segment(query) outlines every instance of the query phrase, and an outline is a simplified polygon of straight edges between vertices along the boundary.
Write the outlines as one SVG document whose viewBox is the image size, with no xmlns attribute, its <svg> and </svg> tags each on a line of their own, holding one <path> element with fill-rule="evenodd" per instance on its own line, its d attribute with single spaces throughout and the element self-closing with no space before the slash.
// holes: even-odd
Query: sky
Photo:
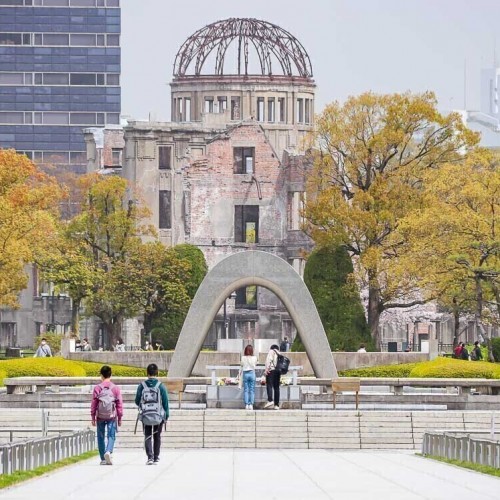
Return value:
<svg viewBox="0 0 500 500">
<path fill-rule="evenodd" d="M 500 0 L 198 0 L 122 0 L 122 114 L 138 119 L 170 120 L 170 83 L 176 53 L 184 41 L 197 30 L 210 23 L 232 17 L 251 17 L 271 22 L 287 30 L 301 42 L 310 56 L 317 89 L 315 110 L 319 113 L 327 103 L 337 100 L 343 102 L 348 96 L 370 91 L 378 93 L 435 91 L 441 110 L 464 109 L 464 95 L 467 109 L 478 109 L 480 100 L 480 70 L 493 65 L 495 46 L 500 61 Z"/>
</svg>

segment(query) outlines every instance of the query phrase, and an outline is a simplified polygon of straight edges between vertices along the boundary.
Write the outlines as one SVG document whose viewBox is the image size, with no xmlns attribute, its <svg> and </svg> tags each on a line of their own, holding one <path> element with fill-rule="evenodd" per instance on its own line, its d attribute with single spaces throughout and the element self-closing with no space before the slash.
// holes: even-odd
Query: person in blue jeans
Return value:
<svg viewBox="0 0 500 500">
<path fill-rule="evenodd" d="M 244 392 L 245 409 L 249 410 L 253 410 L 255 398 L 255 379 L 256 381 L 255 371 L 257 363 L 257 357 L 253 355 L 254 351 L 252 345 L 247 345 L 244 350 L 244 354 L 241 359 L 241 369 Z"/>
<path fill-rule="evenodd" d="M 118 386 L 111 382 L 111 378 L 112 370 L 110 366 L 104 365 L 100 370 L 102 382 L 94 387 L 91 408 L 91 413 L 92 425 L 97 427 L 97 436 L 98 448 L 102 465 L 112 465 L 113 452 L 117 426 L 121 426 L 123 414 L 123 404 L 121 392 Z M 105 440 L 106 434 L 107 429 L 107 444 Z"/>
</svg>

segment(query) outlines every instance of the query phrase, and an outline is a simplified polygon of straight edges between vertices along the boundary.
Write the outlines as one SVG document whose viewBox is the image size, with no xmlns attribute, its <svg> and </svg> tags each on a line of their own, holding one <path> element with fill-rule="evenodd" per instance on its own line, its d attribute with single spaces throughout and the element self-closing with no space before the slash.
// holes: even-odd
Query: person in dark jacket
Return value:
<svg viewBox="0 0 500 500">
<path fill-rule="evenodd" d="M 460 354 L 460 358 L 463 360 L 469 360 L 469 353 L 464 343 L 462 343 L 462 349 Z"/>
<path fill-rule="evenodd" d="M 471 360 L 476 361 L 482 360 L 484 358 L 483 357 L 480 346 L 479 341 L 475 341 L 474 343 L 474 347 L 471 354 Z"/>
<path fill-rule="evenodd" d="M 144 436 L 145 438 L 145 448 L 148 459 L 146 463 L 149 465 L 157 464 L 159 460 L 161 444 L 161 434 L 164 423 L 169 419 L 169 407 L 168 394 L 164 385 L 158 381 L 158 366 L 152 363 L 147 366 L 147 375 L 148 377 L 145 383 L 150 388 L 155 387 L 159 382 L 159 389 L 163 411 L 163 415 L 164 421 L 158 425 L 143 425 Z M 137 389 L 135 400 L 135 404 L 140 408 L 144 388 L 142 382 Z"/>
</svg>

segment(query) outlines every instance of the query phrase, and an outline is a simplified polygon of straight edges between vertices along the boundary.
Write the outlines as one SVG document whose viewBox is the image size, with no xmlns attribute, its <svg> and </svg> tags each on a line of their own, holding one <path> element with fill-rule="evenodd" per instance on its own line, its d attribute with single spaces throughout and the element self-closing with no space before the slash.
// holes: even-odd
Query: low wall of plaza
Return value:
<svg viewBox="0 0 500 500">
<path fill-rule="evenodd" d="M 156 363 L 161 370 L 168 370 L 172 359 L 173 351 L 129 351 L 123 352 L 91 351 L 69 353 L 66 358 L 75 360 L 90 361 L 105 364 L 120 364 L 145 368 L 149 363 Z M 398 352 L 394 353 L 384 352 L 357 353 L 349 352 L 333 352 L 333 356 L 338 371 L 366 367 L 427 361 L 431 358 L 428 353 L 412 352 Z M 240 354 L 214 351 L 201 351 L 199 355 L 192 373 L 193 376 L 210 376 L 210 372 L 205 367 L 211 365 L 232 365 L 240 363 Z M 290 352 L 285 354 L 291 359 L 291 365 L 299 365 L 304 367 L 299 376 L 307 376 L 314 375 L 307 354 L 303 352 Z M 259 363 L 265 363 L 266 353 L 260 353 L 259 358 Z"/>
</svg>

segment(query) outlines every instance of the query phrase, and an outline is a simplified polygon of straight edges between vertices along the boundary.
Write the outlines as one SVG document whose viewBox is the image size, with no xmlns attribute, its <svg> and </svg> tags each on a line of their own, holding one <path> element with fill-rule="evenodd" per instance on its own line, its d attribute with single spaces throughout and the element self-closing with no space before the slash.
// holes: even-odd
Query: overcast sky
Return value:
<svg viewBox="0 0 500 500">
<path fill-rule="evenodd" d="M 380 93 L 433 90 L 437 94 L 442 110 L 464 108 L 464 66 L 466 61 L 466 96 L 468 109 L 477 109 L 479 105 L 480 68 L 492 67 L 495 42 L 500 57 L 500 0 L 207 0 L 122 0 L 122 114 L 138 118 L 170 119 L 169 83 L 171 79 L 174 59 L 181 44 L 193 33 L 207 24 L 231 17 L 251 17 L 272 22 L 289 31 L 303 44 L 311 58 L 315 80 L 318 85 L 316 111 L 320 111 L 326 103 L 370 90 Z"/>
</svg>

